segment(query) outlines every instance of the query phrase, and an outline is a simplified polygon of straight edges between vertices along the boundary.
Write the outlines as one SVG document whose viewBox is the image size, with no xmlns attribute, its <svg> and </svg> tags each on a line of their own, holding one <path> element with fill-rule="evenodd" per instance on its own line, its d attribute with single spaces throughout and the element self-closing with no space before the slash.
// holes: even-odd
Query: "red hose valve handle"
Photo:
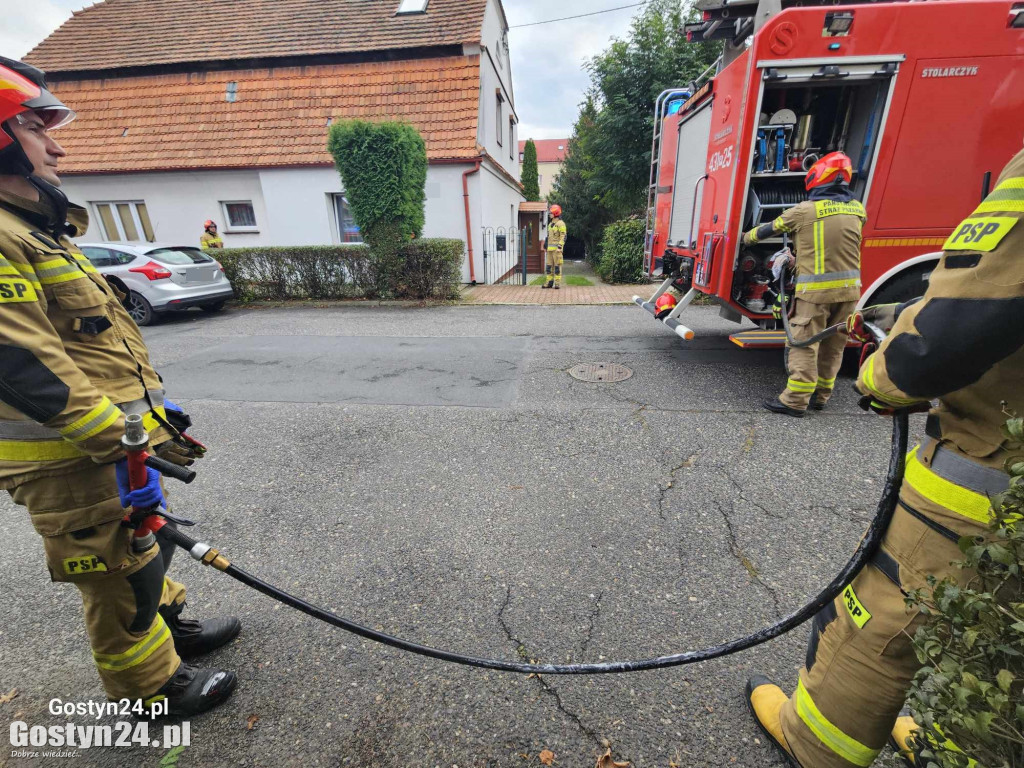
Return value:
<svg viewBox="0 0 1024 768">
<path fill-rule="evenodd" d="M 126 417 L 125 432 L 121 442 L 126 453 L 130 487 L 133 491 L 144 487 L 148 480 L 148 471 L 146 461 L 149 457 L 147 451 L 149 436 L 143 424 L 142 415 L 132 414 Z M 135 527 L 133 546 L 137 551 L 145 551 L 155 544 L 154 533 L 166 525 L 166 521 L 157 514 L 150 514 L 136 524 L 131 521 L 139 519 L 139 513 L 156 510 L 156 507 L 149 510 L 133 507 L 132 513 L 125 517 L 125 523 Z"/>
</svg>

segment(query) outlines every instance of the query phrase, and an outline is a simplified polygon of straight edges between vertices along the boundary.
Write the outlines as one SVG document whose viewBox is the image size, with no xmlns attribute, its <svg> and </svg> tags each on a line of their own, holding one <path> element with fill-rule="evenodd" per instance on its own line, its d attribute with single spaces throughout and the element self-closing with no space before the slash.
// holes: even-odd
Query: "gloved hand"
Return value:
<svg viewBox="0 0 1024 768">
<path fill-rule="evenodd" d="M 774 303 L 772 306 L 772 315 L 774 319 L 778 320 L 782 319 L 783 312 L 788 312 L 788 308 L 785 307 L 782 302 L 782 298 L 781 294 L 778 294 Z"/>
<path fill-rule="evenodd" d="M 847 320 L 847 332 L 852 340 L 862 343 L 878 341 L 870 331 L 865 327 L 865 323 L 869 323 L 888 333 L 894 326 L 900 310 L 904 305 L 894 303 L 867 307 L 850 315 Z"/>
<path fill-rule="evenodd" d="M 905 410 L 909 413 L 917 413 L 928 412 L 931 408 L 930 402 L 923 402 L 901 407 L 893 405 L 877 399 L 870 395 L 866 395 L 861 397 L 858 403 L 862 410 L 867 411 L 871 411 L 880 415 L 891 416 L 896 412 L 900 410 Z"/>
<path fill-rule="evenodd" d="M 783 276 L 785 269 L 792 266 L 795 262 L 795 258 L 789 248 L 785 247 L 773 255 L 770 262 L 770 266 L 774 280 L 778 282 Z"/>
<path fill-rule="evenodd" d="M 160 475 L 157 470 L 147 467 L 147 480 L 146 485 L 139 489 L 132 491 L 130 485 L 128 466 L 126 457 L 115 462 L 115 469 L 119 495 L 122 507 L 135 507 L 141 509 L 148 509 L 158 506 L 166 506 L 160 483 Z"/>
<path fill-rule="evenodd" d="M 194 463 L 194 459 L 203 458 L 207 451 L 206 446 L 185 432 L 192 424 L 190 417 L 175 403 L 165 398 L 164 406 L 168 423 L 178 431 L 180 437 L 169 440 L 156 446 L 155 451 L 158 456 L 179 466 L 189 466 Z"/>
</svg>

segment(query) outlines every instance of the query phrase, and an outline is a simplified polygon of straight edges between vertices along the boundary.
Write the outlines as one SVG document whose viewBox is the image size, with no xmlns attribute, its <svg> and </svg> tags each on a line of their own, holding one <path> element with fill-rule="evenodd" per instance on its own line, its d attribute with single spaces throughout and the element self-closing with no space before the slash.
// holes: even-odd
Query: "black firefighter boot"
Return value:
<svg viewBox="0 0 1024 768">
<path fill-rule="evenodd" d="M 160 608 L 160 612 L 171 632 L 176 652 L 183 659 L 192 658 L 208 653 L 224 645 L 232 640 L 239 634 L 241 627 L 240 619 L 233 617 L 222 617 L 200 621 L 180 618 L 186 603 L 179 605 Z"/>
<path fill-rule="evenodd" d="M 154 695 L 146 699 L 147 707 L 157 702 L 166 702 L 165 716 L 189 717 L 203 713 L 219 705 L 229 698 L 236 686 L 237 679 L 234 673 L 224 670 L 193 667 L 182 661 L 176 672 Z"/>
</svg>

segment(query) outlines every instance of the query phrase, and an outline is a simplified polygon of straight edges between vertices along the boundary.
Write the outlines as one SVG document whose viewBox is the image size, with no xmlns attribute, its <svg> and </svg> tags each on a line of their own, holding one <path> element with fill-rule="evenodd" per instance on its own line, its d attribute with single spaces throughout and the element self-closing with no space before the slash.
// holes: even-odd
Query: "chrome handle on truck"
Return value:
<svg viewBox="0 0 1024 768">
<path fill-rule="evenodd" d="M 697 203 L 699 199 L 697 195 L 701 183 L 705 181 L 710 177 L 707 173 L 697 180 L 695 185 L 695 189 L 691 214 L 691 227 L 687 242 L 689 249 L 693 249 L 697 246 L 693 236 L 694 234 L 694 229 L 697 223 L 695 220 Z"/>
</svg>

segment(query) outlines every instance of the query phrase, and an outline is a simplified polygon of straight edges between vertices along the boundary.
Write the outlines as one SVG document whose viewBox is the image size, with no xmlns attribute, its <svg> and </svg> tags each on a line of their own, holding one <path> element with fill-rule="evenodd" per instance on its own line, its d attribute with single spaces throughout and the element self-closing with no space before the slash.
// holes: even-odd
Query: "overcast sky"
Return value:
<svg viewBox="0 0 1024 768">
<path fill-rule="evenodd" d="M 588 58 L 602 51 L 613 37 L 624 37 L 632 17 L 639 9 L 629 8 L 595 16 L 510 30 L 509 34 L 517 112 L 521 120 L 520 138 L 563 138 L 569 135 L 589 80 L 582 65 Z M 71 12 L 92 4 L 92 0 L 0 0 L 4 21 L 0 29 L 0 55 L 19 59 L 70 16 Z M 510 26 L 602 10 L 632 4 L 635 0 L 503 0 Z"/>
</svg>

